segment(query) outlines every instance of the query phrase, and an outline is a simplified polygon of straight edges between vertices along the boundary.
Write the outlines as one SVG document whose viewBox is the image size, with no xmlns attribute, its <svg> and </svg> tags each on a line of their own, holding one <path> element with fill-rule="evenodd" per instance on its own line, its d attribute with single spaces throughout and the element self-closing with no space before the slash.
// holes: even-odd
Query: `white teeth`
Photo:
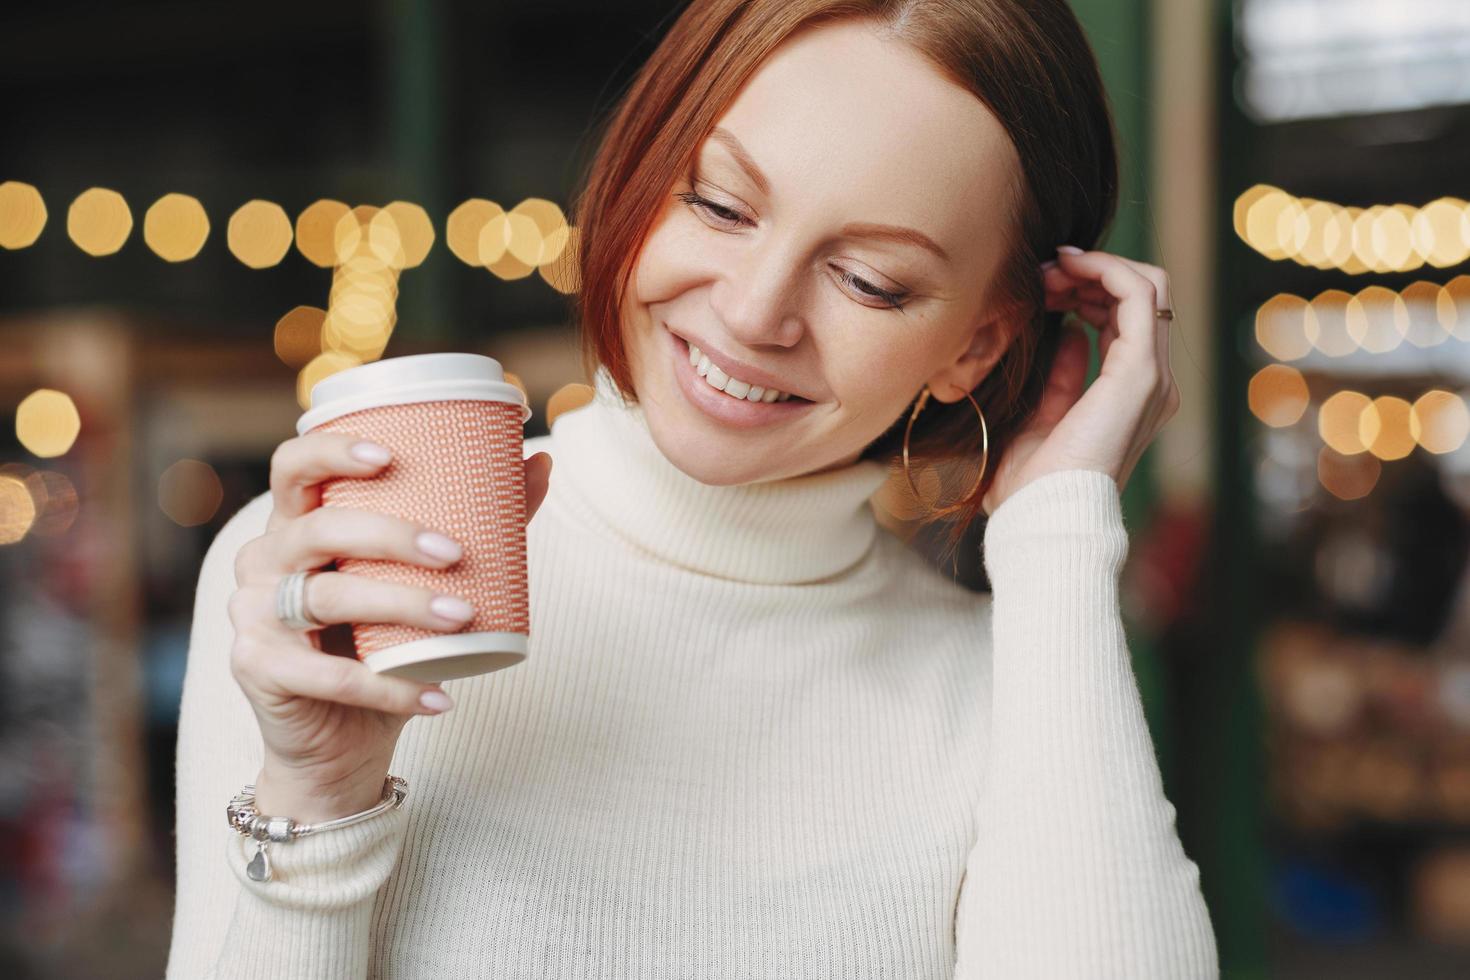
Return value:
<svg viewBox="0 0 1470 980">
<path fill-rule="evenodd" d="M 710 386 L 736 398 L 750 401 L 766 403 L 789 400 L 790 394 L 771 388 L 764 388 L 730 377 L 716 366 L 694 344 L 689 344 L 689 359 L 697 374 L 705 379 Z"/>
</svg>

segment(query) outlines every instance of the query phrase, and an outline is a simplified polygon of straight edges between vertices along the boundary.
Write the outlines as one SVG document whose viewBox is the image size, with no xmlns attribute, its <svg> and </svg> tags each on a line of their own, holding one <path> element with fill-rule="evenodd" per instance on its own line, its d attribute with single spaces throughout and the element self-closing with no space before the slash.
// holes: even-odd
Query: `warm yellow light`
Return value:
<svg viewBox="0 0 1470 980">
<path fill-rule="evenodd" d="M 323 268 L 333 267 L 339 263 L 335 242 L 335 234 L 338 224 L 350 209 L 345 203 L 324 198 L 313 203 L 299 214 L 295 226 L 295 240 L 298 251 L 313 264 Z"/>
<path fill-rule="evenodd" d="M 1318 454 L 1318 479 L 1328 492 L 1343 500 L 1355 500 L 1366 496 L 1376 485 L 1382 472 L 1382 465 L 1377 458 L 1369 454 L 1353 455 L 1341 455 L 1329 447 L 1323 447 Z"/>
<path fill-rule="evenodd" d="M 1274 364 L 1265 366 L 1252 377 L 1248 387 L 1248 404 L 1253 414 L 1264 423 L 1273 427 L 1283 427 L 1291 425 L 1299 420 L 1305 411 L 1309 401 L 1308 387 L 1300 371 L 1286 365 Z"/>
<path fill-rule="evenodd" d="M 1250 205 L 1245 218 L 1246 241 L 1263 254 L 1272 259 L 1284 258 L 1286 254 L 1281 242 L 1281 219 L 1294 202 L 1291 196 L 1278 189 L 1274 189 L 1262 195 Z"/>
<path fill-rule="evenodd" d="M 1416 213 L 1415 208 L 1402 204 L 1394 204 L 1377 215 L 1372 228 L 1375 255 L 1384 271 L 1411 271 L 1423 264 L 1423 257 L 1414 251 L 1411 223 Z"/>
<path fill-rule="evenodd" d="M 580 288 L 580 228 L 576 226 L 569 226 L 567 243 L 555 260 L 538 267 L 537 272 L 550 286 L 563 294 L 570 294 L 578 292 Z"/>
<path fill-rule="evenodd" d="M 480 236 L 485 226 L 494 218 L 504 213 L 502 208 L 494 202 L 486 199 L 473 198 L 463 202 L 451 212 L 446 222 L 445 240 L 452 253 L 463 262 L 472 266 L 483 266 L 480 255 Z"/>
<path fill-rule="evenodd" d="M 337 264 L 341 265 L 357 257 L 371 257 L 383 261 L 394 256 L 374 255 L 368 232 L 370 224 L 380 209 L 372 205 L 358 205 L 340 217 L 334 229 L 333 238 Z M 396 237 L 396 225 L 388 224 L 386 228 L 390 228 Z M 399 244 L 395 236 L 394 247 Z"/>
<path fill-rule="evenodd" d="M 424 261 L 435 240 L 435 234 L 432 222 L 423 208 L 417 204 L 401 201 L 393 201 L 380 212 L 390 218 L 396 227 L 402 255 L 402 264 L 396 268 L 415 268 Z"/>
<path fill-rule="evenodd" d="M 1401 459 L 1411 453 L 1415 444 L 1409 422 L 1411 406 L 1406 400 L 1393 396 L 1379 396 L 1359 416 L 1359 437 L 1364 446 L 1374 455 L 1386 461 Z"/>
<path fill-rule="evenodd" d="M 27 247 L 35 242 L 43 230 L 48 217 L 44 202 L 38 190 L 32 185 L 16 181 L 6 181 L 0 184 L 0 247 L 11 250 Z"/>
<path fill-rule="evenodd" d="M 31 528 L 36 516 L 35 502 L 30 491 L 22 480 L 6 473 L 0 475 L 0 545 L 13 544 L 23 539 Z"/>
<path fill-rule="evenodd" d="M 1444 287 L 1444 307 L 1441 311 L 1441 321 L 1454 336 L 1461 340 L 1470 340 L 1470 274 L 1462 274 L 1451 279 Z"/>
<path fill-rule="evenodd" d="M 1401 295 L 1407 314 L 1407 331 L 1404 338 L 1421 349 L 1436 346 L 1450 338 L 1449 326 L 1454 318 L 1453 301 L 1439 284 L 1423 280 L 1417 280 L 1402 290 Z"/>
<path fill-rule="evenodd" d="M 232 214 L 227 227 L 227 243 L 232 254 L 243 264 L 255 270 L 278 265 L 291 247 L 293 236 L 292 223 L 280 205 L 262 200 L 252 200 L 243 205 Z"/>
<path fill-rule="evenodd" d="M 204 245 L 211 227 L 202 204 L 194 197 L 177 193 L 169 193 L 157 200 L 144 215 L 144 241 L 158 256 L 170 262 L 181 262 L 195 257 Z"/>
<path fill-rule="evenodd" d="M 1326 243 L 1327 232 L 1338 212 L 1334 206 L 1325 201 L 1312 201 L 1308 204 L 1303 198 L 1305 209 L 1298 223 L 1295 241 L 1296 249 L 1294 258 L 1303 264 L 1326 269 L 1331 263 Z"/>
<path fill-rule="evenodd" d="M 1458 198 L 1440 198 L 1419 207 L 1405 203 L 1376 204 L 1366 208 L 1345 206 L 1308 197 L 1297 197 L 1271 185 L 1257 184 L 1237 196 L 1234 205 L 1234 226 L 1237 237 L 1272 260 L 1289 259 L 1321 269 L 1335 268 L 1351 274 L 1411 271 L 1427 263 L 1444 269 L 1470 259 L 1470 205 Z"/>
<path fill-rule="evenodd" d="M 1437 268 L 1446 268 L 1460 263 L 1470 256 L 1470 243 L 1465 240 L 1462 233 L 1466 203 L 1456 198 L 1443 197 L 1430 202 L 1418 211 L 1412 224 L 1415 248 L 1429 264 Z"/>
<path fill-rule="evenodd" d="M 522 260 L 538 266 L 555 261 L 565 248 L 568 238 L 568 225 L 563 211 L 555 202 L 542 198 L 527 198 L 513 208 L 511 213 L 523 215 L 531 219 L 537 229 L 535 254 L 518 255 Z M 515 247 L 514 239 L 511 248 Z"/>
<path fill-rule="evenodd" d="M 1371 285 L 1361 290 L 1349 299 L 1345 312 L 1346 330 L 1355 343 L 1363 349 L 1373 353 L 1385 353 L 1399 346 L 1409 329 L 1407 306 L 1397 292 L 1378 285 Z"/>
<path fill-rule="evenodd" d="M 1274 296 L 1261 305 L 1255 317 L 1257 340 L 1262 349 L 1280 361 L 1290 361 L 1303 357 L 1310 352 L 1312 345 L 1306 333 L 1305 326 L 1308 305 L 1305 299 L 1291 294 L 1282 293 Z"/>
<path fill-rule="evenodd" d="M 546 423 L 549 427 L 561 413 L 582 408 L 593 400 L 595 393 L 592 387 L 583 383 L 568 383 L 554 392 L 548 400 L 545 412 Z"/>
<path fill-rule="evenodd" d="M 1355 391 L 1345 390 L 1333 394 L 1321 404 L 1318 414 L 1318 430 L 1323 442 L 1340 454 L 1353 455 L 1364 452 L 1367 448 L 1360 435 L 1360 418 L 1372 402 L 1366 395 Z"/>
<path fill-rule="evenodd" d="M 43 388 L 30 393 L 17 407 L 15 424 L 17 436 L 22 445 L 34 455 L 49 458 L 63 455 L 71 448 L 80 431 L 80 416 L 70 396 L 58 390 Z"/>
<path fill-rule="evenodd" d="M 1248 219 L 1252 207 L 1268 194 L 1281 193 L 1279 189 L 1267 184 L 1255 184 L 1235 198 L 1233 211 L 1234 229 L 1238 238 L 1247 243 L 1251 243 L 1251 236 L 1248 224 Z"/>
<path fill-rule="evenodd" d="M 1435 389 L 1425 393 L 1413 404 L 1409 419 L 1409 425 L 1412 438 L 1427 451 L 1437 454 L 1451 453 L 1459 449 L 1470 435 L 1470 410 L 1461 396 L 1448 391 Z"/>
<path fill-rule="evenodd" d="M 276 355 L 285 364 L 293 368 L 301 368 L 322 351 L 322 328 L 326 311 L 315 307 L 300 305 L 289 311 L 277 322 L 274 333 L 274 347 Z"/>
<path fill-rule="evenodd" d="M 70 479 L 63 472 L 48 470 L 36 470 L 24 479 L 36 503 L 36 519 L 30 531 L 31 536 L 58 536 L 66 532 L 73 524 L 79 511 L 78 494 Z"/>
<path fill-rule="evenodd" d="M 505 213 L 492 218 L 481 231 L 479 243 L 481 263 L 500 279 L 511 280 L 523 278 L 535 271 L 535 262 L 525 260 L 521 255 L 539 256 L 540 244 L 540 233 L 534 222 L 528 216 Z"/>
<path fill-rule="evenodd" d="M 1309 341 L 1324 354 L 1334 357 L 1347 356 L 1359 347 L 1347 328 L 1347 310 L 1353 297 L 1344 291 L 1331 288 L 1318 294 L 1310 303 L 1304 319 L 1304 332 Z"/>
<path fill-rule="evenodd" d="M 126 241 L 133 227 L 133 219 L 127 203 L 119 193 L 109 189 L 94 187 L 83 192 L 73 201 L 68 210 L 67 228 L 69 237 L 84 252 L 98 257 L 116 253 Z"/>
<path fill-rule="evenodd" d="M 311 408 L 310 397 L 311 388 L 321 380 L 340 371 L 363 363 L 360 359 L 344 352 L 332 350 L 324 351 L 298 372 L 297 391 L 298 403 L 303 410 Z"/>
<path fill-rule="evenodd" d="M 195 459 L 181 459 L 169 466 L 160 477 L 158 485 L 158 500 L 160 508 L 168 517 L 181 526 L 188 527 L 206 523 L 214 516 L 223 500 L 223 487 L 217 473 L 209 464 Z"/>
</svg>

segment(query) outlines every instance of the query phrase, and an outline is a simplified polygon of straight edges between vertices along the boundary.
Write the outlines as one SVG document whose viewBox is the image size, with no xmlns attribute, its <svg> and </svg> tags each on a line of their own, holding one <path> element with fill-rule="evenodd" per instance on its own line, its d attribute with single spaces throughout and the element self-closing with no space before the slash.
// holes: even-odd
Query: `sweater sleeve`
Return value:
<svg viewBox="0 0 1470 980">
<path fill-rule="evenodd" d="M 270 505 L 267 494 L 249 503 L 222 528 L 206 553 L 198 582 L 181 703 L 176 754 L 176 898 L 166 980 L 222 980 L 265 977 L 366 978 L 372 943 L 371 920 L 375 896 L 395 865 L 406 835 L 406 805 L 345 828 L 305 836 L 288 844 L 269 844 L 273 878 L 266 882 L 251 881 L 244 871 L 255 845 L 229 827 L 224 809 L 232 796 L 258 775 L 263 753 L 257 719 L 228 666 L 233 630 L 226 603 L 235 586 L 233 562 L 242 543 L 262 533 Z"/>
<path fill-rule="evenodd" d="M 1165 978 L 1175 980 L 1219 976 L 1214 934 L 1199 886 L 1198 868 L 1184 853 L 1163 787 L 1132 669 L 1118 602 L 1118 579 L 1129 546 L 1117 484 L 1108 473 L 1074 468 L 1045 475 L 1022 487 L 993 512 L 984 533 L 984 556 L 991 583 L 992 678 L 989 743 L 974 846 L 968 856 L 956 913 L 956 980 L 987 978 Z"/>
</svg>

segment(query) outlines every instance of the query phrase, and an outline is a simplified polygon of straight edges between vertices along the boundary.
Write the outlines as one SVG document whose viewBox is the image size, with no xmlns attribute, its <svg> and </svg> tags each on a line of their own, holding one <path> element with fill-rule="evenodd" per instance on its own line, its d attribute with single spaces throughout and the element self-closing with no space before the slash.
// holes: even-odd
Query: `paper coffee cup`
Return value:
<svg viewBox="0 0 1470 980">
<path fill-rule="evenodd" d="M 393 454 L 391 462 L 369 478 L 337 477 L 321 483 L 322 504 L 391 514 L 447 535 L 461 544 L 464 556 L 449 568 L 437 569 L 395 560 L 342 557 L 336 560 L 337 571 L 459 595 L 475 606 L 475 616 L 455 633 L 394 623 L 355 623 L 352 627 L 358 658 L 376 671 L 428 683 L 490 672 L 521 662 L 526 657 L 529 626 L 522 426 L 533 414 L 519 388 L 507 381 L 497 359 L 472 353 L 435 353 L 382 359 L 334 373 L 311 387 L 310 408 L 297 421 L 297 434 L 318 431 L 349 433 L 385 445 Z"/>
</svg>

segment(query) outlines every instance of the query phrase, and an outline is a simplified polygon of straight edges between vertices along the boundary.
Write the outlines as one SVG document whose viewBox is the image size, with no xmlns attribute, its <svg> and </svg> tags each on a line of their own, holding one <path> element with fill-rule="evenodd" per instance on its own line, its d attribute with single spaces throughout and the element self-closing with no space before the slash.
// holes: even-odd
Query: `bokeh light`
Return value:
<svg viewBox="0 0 1470 980">
<path fill-rule="evenodd" d="M 560 293 L 571 294 L 580 291 L 580 229 L 576 226 L 569 226 L 567 244 L 555 259 L 538 267 L 537 272 L 545 282 Z"/>
<path fill-rule="evenodd" d="M 302 368 L 322 351 L 322 331 L 326 310 L 299 304 L 279 319 L 274 330 L 274 349 L 277 356 L 284 364 L 297 369 Z"/>
<path fill-rule="evenodd" d="M 243 264 L 254 269 L 268 268 L 279 264 L 290 248 L 293 240 L 292 223 L 279 204 L 257 199 L 240 206 L 230 217 L 227 228 L 227 241 L 230 252 Z"/>
<path fill-rule="evenodd" d="M 0 473 L 0 545 L 11 544 L 22 540 L 30 530 L 36 516 L 35 502 L 25 482 L 10 473 Z"/>
<path fill-rule="evenodd" d="M 35 242 L 43 230 L 48 217 L 44 202 L 38 190 L 32 185 L 16 181 L 6 181 L 0 184 L 0 247 L 13 250 L 27 247 Z"/>
<path fill-rule="evenodd" d="M 297 384 L 297 402 L 304 411 L 311 407 L 310 396 L 311 388 L 320 381 L 339 371 L 361 364 L 362 360 L 348 353 L 336 350 L 325 350 L 311 361 L 298 373 Z"/>
<path fill-rule="evenodd" d="M 223 500 L 223 486 L 214 468 L 207 463 L 194 459 L 181 459 L 169 466 L 161 475 L 158 482 L 158 501 L 160 509 L 179 526 L 190 527 L 206 523 L 216 514 Z"/>
<path fill-rule="evenodd" d="M 1470 435 L 1470 412 L 1463 397 L 1455 393 L 1435 388 L 1423 394 L 1413 403 L 1409 419 L 1409 427 L 1413 439 L 1426 450 L 1435 454 L 1445 454 L 1457 451 Z"/>
<path fill-rule="evenodd" d="M 68 210 L 67 227 L 69 237 L 83 252 L 98 257 L 113 254 L 119 251 L 130 235 L 133 225 L 133 219 L 127 203 L 117 191 L 95 187 L 85 191 L 74 199 Z"/>
<path fill-rule="evenodd" d="M 58 536 L 65 533 L 74 523 L 79 511 L 79 500 L 76 488 L 67 475 L 56 470 L 35 470 L 26 477 L 25 482 L 36 504 L 36 518 L 29 533 L 33 536 Z"/>
<path fill-rule="evenodd" d="M 1413 449 L 1416 443 L 1410 428 L 1410 402 L 1395 396 L 1379 396 L 1363 409 L 1359 417 L 1359 439 L 1369 452 L 1383 460 L 1390 461 L 1405 458 Z"/>
<path fill-rule="evenodd" d="M 169 193 L 162 197 L 149 208 L 144 217 L 144 241 L 160 257 L 170 262 L 181 262 L 195 257 L 202 248 L 208 236 L 210 225 L 203 207 L 197 199 L 180 193 Z"/>
<path fill-rule="evenodd" d="M 446 243 L 453 254 L 467 265 L 478 266 L 483 264 L 480 259 L 480 235 L 485 226 L 494 218 L 504 213 L 503 209 L 493 201 L 477 198 L 473 198 L 463 202 L 451 212 L 446 222 L 445 235 Z"/>
<path fill-rule="evenodd" d="M 1348 329 L 1347 311 L 1353 299 L 1352 295 L 1342 290 L 1330 289 L 1318 294 L 1307 306 L 1304 321 L 1304 334 L 1314 347 L 1330 357 L 1342 357 L 1352 353 L 1359 346 Z"/>
<path fill-rule="evenodd" d="M 15 426 L 18 440 L 31 453 L 40 457 L 58 457 L 70 450 L 80 431 L 80 419 L 78 411 L 70 396 L 59 390 L 44 388 L 35 391 L 22 400 L 17 408 Z"/>
<path fill-rule="evenodd" d="M 295 227 L 295 240 L 298 251 L 313 264 L 323 268 L 334 267 L 339 261 L 335 245 L 335 232 L 338 224 L 350 209 L 347 204 L 336 200 L 322 199 L 311 204 L 298 215 Z"/>
<path fill-rule="evenodd" d="M 1367 447 L 1360 434 L 1360 418 L 1372 403 L 1366 394 L 1345 389 L 1330 396 L 1321 404 L 1318 414 L 1318 431 L 1324 443 L 1339 454 L 1349 456 L 1365 452 Z"/>
<path fill-rule="evenodd" d="M 581 408 L 591 402 L 595 394 L 593 387 L 583 383 L 569 383 L 556 390 L 549 398 L 545 410 L 545 421 L 549 428 L 561 413 Z"/>
<path fill-rule="evenodd" d="M 1257 343 L 1268 353 L 1280 361 L 1296 360 L 1308 354 L 1312 348 L 1312 344 L 1306 333 L 1307 300 L 1290 294 L 1279 294 L 1272 297 L 1258 308 L 1255 322 Z"/>
<path fill-rule="evenodd" d="M 1323 487 L 1334 496 L 1343 500 L 1355 500 L 1367 496 L 1377 484 L 1382 470 L 1382 465 L 1376 457 L 1367 453 L 1344 455 L 1337 452 L 1329 446 L 1323 446 L 1318 455 L 1318 478 Z"/>
<path fill-rule="evenodd" d="M 1356 274 L 1412 271 L 1426 264 L 1436 268 L 1448 268 L 1470 259 L 1470 207 L 1460 198 L 1443 196 L 1418 207 L 1406 203 L 1378 204 L 1363 208 L 1296 196 L 1272 185 L 1256 184 L 1235 197 L 1232 220 L 1237 237 L 1272 261 L 1290 259 L 1302 265 Z"/>
<path fill-rule="evenodd" d="M 1301 418 L 1309 403 L 1308 387 L 1301 371 L 1286 365 L 1274 364 L 1263 367 L 1252 377 L 1248 387 L 1248 404 L 1253 414 L 1264 423 L 1273 427 L 1285 427 L 1293 424 Z"/>
</svg>

